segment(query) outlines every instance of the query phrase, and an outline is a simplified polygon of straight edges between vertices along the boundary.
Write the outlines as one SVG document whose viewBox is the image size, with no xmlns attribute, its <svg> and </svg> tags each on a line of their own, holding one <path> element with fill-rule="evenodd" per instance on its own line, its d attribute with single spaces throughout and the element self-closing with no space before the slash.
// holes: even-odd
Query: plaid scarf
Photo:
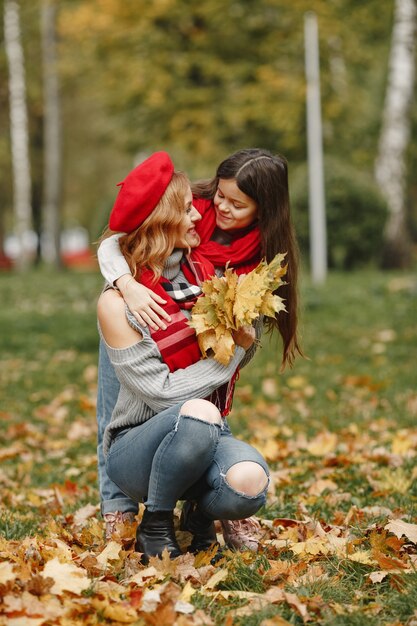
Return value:
<svg viewBox="0 0 417 626">
<path fill-rule="evenodd" d="M 202 291 L 200 287 L 196 285 L 189 285 L 188 283 L 178 282 L 175 286 L 170 282 L 163 281 L 161 284 L 163 288 L 166 292 L 179 306 L 182 309 L 190 310 L 193 306 L 198 296 L 201 295 Z"/>
<path fill-rule="evenodd" d="M 198 252 L 193 250 L 188 260 L 184 257 L 180 267 L 188 283 L 179 283 L 174 286 L 167 278 L 162 277 L 155 283 L 154 273 L 147 269 L 140 271 L 139 282 L 148 287 L 167 301 L 164 309 L 172 318 L 166 330 L 150 330 L 152 338 L 156 343 L 163 359 L 171 372 L 182 369 L 197 362 L 202 358 L 194 328 L 189 327 L 188 319 L 180 309 L 191 309 L 201 290 L 198 283 L 209 278 L 215 274 L 214 266 Z M 207 399 L 215 404 L 219 409 L 223 417 L 230 413 L 235 383 L 238 376 L 237 369 L 231 380 L 214 391 Z"/>
</svg>

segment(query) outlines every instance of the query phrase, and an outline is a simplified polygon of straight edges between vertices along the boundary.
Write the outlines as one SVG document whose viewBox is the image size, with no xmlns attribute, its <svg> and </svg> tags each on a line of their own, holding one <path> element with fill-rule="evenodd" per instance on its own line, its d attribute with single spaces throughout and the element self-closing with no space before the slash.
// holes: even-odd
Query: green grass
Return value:
<svg viewBox="0 0 417 626">
<path fill-rule="evenodd" d="M 288 369 L 282 374 L 278 373 L 281 355 L 280 344 L 272 337 L 264 337 L 263 344 L 252 364 L 241 373 L 235 404 L 235 408 L 245 416 L 252 413 L 254 397 L 258 398 L 265 377 L 272 383 L 264 388 L 268 394 L 265 401 L 269 407 L 278 401 L 280 410 L 275 412 L 278 423 L 296 424 L 312 432 L 325 426 L 331 430 L 339 429 L 352 423 L 362 426 L 371 420 L 385 418 L 393 421 L 397 427 L 406 427 L 414 424 L 416 415 L 407 409 L 407 403 L 416 386 L 415 356 L 417 352 L 417 277 L 413 274 L 382 273 L 369 270 L 350 274 L 332 273 L 324 286 L 313 286 L 307 278 L 302 281 L 301 300 L 302 308 L 300 325 L 302 346 L 309 360 L 298 358 L 293 369 Z M 274 415 L 274 410 L 261 407 L 264 413 Z M 249 398 L 249 408 L 245 407 L 245 398 Z"/>
<path fill-rule="evenodd" d="M 365 271 L 349 274 L 331 273 L 325 285 L 316 288 L 305 276 L 301 285 L 301 339 L 307 359 L 297 358 L 294 368 L 280 373 L 280 343 L 266 336 L 253 362 L 241 372 L 230 421 L 235 432 L 253 442 L 267 456 L 272 472 L 278 474 L 274 495 L 258 516 L 271 521 L 280 518 L 302 519 L 305 514 L 318 522 L 348 528 L 362 550 L 370 550 L 370 528 L 387 523 L 386 509 L 414 524 L 417 519 L 417 477 L 415 448 L 407 449 L 407 440 L 415 435 L 417 412 L 416 368 L 417 340 L 417 279 L 414 273 Z M 0 273 L 0 392 L 1 398 L 0 467 L 0 538 L 13 542 L 29 537 L 49 537 L 51 522 L 58 523 L 64 541 L 74 512 L 84 505 L 98 503 L 96 459 L 95 401 L 98 339 L 94 307 L 103 281 L 97 273 L 54 273 L 39 268 L 23 275 Z M 408 624 L 417 610 L 416 573 L 397 575 L 371 585 L 367 575 L 376 568 L 333 555 L 297 556 L 289 548 L 266 545 L 258 557 L 228 557 L 221 566 L 229 569 L 217 590 L 262 593 L 269 589 L 268 566 L 276 560 L 285 561 L 303 574 L 313 563 L 321 567 L 325 577 L 294 584 L 293 579 L 278 578 L 276 584 L 303 600 L 311 615 L 310 623 L 324 626 Z M 236 626 L 256 626 L 279 615 L 291 624 L 303 624 L 300 614 L 288 603 L 270 605 L 246 615 L 247 600 L 235 597 L 219 601 L 200 592 L 193 595 L 193 604 L 211 617 L 217 626 L 226 623 Z M 314 438 L 330 432 L 337 437 L 328 454 L 322 454 Z M 71 541 L 82 550 L 92 548 L 77 534 Z M 323 479 L 329 481 L 329 487 L 315 495 L 314 484 Z M 92 546 L 98 546 L 101 538 L 91 534 Z M 371 517 L 362 513 L 365 508 L 376 508 Z M 409 553 L 417 551 L 410 543 Z"/>
</svg>

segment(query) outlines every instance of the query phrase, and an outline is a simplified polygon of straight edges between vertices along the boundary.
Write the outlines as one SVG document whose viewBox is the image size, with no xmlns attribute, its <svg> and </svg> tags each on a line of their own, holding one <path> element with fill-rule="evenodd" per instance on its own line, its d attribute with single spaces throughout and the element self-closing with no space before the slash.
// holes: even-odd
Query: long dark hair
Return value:
<svg viewBox="0 0 417 626">
<path fill-rule="evenodd" d="M 287 313 L 283 312 L 279 313 L 276 318 L 265 318 L 265 325 L 269 331 L 277 328 L 283 340 L 283 351 L 282 366 L 292 365 L 297 353 L 303 355 L 297 336 L 298 314 L 298 291 L 297 287 L 299 258 L 298 246 L 291 217 L 288 181 L 288 169 L 286 159 L 280 155 L 275 155 L 264 149 L 251 148 L 237 151 L 220 163 L 214 179 L 207 181 L 201 181 L 192 185 L 193 194 L 199 197 L 213 199 L 220 179 L 235 179 L 238 188 L 257 203 L 258 211 L 258 220 L 261 237 L 261 254 L 269 263 L 276 254 L 286 252 L 286 260 L 288 267 L 286 278 L 287 284 L 279 287 L 279 295 L 285 299 Z"/>
</svg>

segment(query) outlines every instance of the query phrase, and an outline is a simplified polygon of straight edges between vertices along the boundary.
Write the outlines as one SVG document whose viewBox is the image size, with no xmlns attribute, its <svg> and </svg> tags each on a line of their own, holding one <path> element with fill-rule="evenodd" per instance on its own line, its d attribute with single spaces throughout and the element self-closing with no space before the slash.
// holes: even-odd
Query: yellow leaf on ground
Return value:
<svg viewBox="0 0 417 626">
<path fill-rule="evenodd" d="M 285 601 L 291 606 L 296 609 L 302 618 L 304 622 L 309 621 L 311 618 L 308 612 L 307 607 L 300 599 L 297 595 L 292 593 L 284 592 Z"/>
<path fill-rule="evenodd" d="M 2 622 L 8 626 L 43 626 L 45 623 L 45 617 L 30 617 L 24 616 L 26 617 L 8 617 L 6 622 Z"/>
<path fill-rule="evenodd" d="M 375 478 L 368 476 L 368 480 L 372 487 L 377 491 L 386 491 L 395 493 L 406 494 L 408 493 L 414 481 L 412 475 L 401 467 L 395 468 L 385 467 L 380 470 L 379 475 Z"/>
<path fill-rule="evenodd" d="M 164 584 L 152 589 L 147 589 L 142 597 L 142 601 L 140 606 L 140 610 L 144 612 L 150 613 L 154 611 L 161 602 L 161 594 L 164 590 L 167 584 Z"/>
<path fill-rule="evenodd" d="M 12 564 L 7 561 L 3 561 L 5 562 L 0 563 L 0 584 L 4 584 L 10 581 L 11 581 L 15 580 L 16 576 L 17 575 L 13 572 L 13 568 Z"/>
<path fill-rule="evenodd" d="M 291 626 L 290 622 L 289 622 L 282 617 L 278 615 L 276 615 L 272 617 L 261 621 L 260 626 Z"/>
<path fill-rule="evenodd" d="M 376 571 L 369 574 L 368 577 L 371 581 L 371 582 L 376 583 L 380 582 L 386 578 L 386 576 L 390 573 L 387 571 Z"/>
<path fill-rule="evenodd" d="M 125 602 L 122 604 L 109 604 L 105 605 L 102 609 L 103 616 L 107 619 L 122 623 L 130 623 L 137 622 L 138 616 L 136 610 Z"/>
<path fill-rule="evenodd" d="M 97 557 L 97 562 L 105 568 L 109 560 L 117 560 L 119 557 L 121 549 L 122 549 L 120 544 L 114 541 L 110 541 L 105 548 Z"/>
<path fill-rule="evenodd" d="M 185 602 L 189 602 L 192 596 L 196 591 L 193 587 L 189 581 L 187 581 L 187 582 L 182 590 L 180 595 L 178 599 Z"/>
<path fill-rule="evenodd" d="M 320 496 L 325 490 L 331 491 L 335 491 L 339 486 L 333 481 L 329 479 L 320 479 L 315 482 L 309 487 L 308 492 L 311 495 Z"/>
<path fill-rule="evenodd" d="M 403 430 L 396 433 L 393 439 L 392 444 L 392 450 L 393 454 L 405 455 L 411 450 L 415 450 L 416 443 L 410 435 L 410 434 L 407 430 Z"/>
<path fill-rule="evenodd" d="M 73 520 L 75 525 L 82 524 L 90 518 L 96 515 L 98 510 L 98 505 L 93 505 L 89 503 L 75 512 Z"/>
<path fill-rule="evenodd" d="M 396 520 L 391 520 L 386 524 L 384 528 L 395 535 L 400 538 L 404 535 L 411 541 L 417 544 L 417 524 L 411 524 L 403 521 L 403 520 L 398 519 Z"/>
<path fill-rule="evenodd" d="M 370 550 L 359 550 L 359 551 L 346 555 L 346 557 L 348 560 L 363 564 L 370 565 L 375 565 L 376 563 L 373 558 Z"/>
<path fill-rule="evenodd" d="M 336 434 L 326 431 L 318 434 L 307 446 L 307 451 L 314 456 L 320 457 L 325 456 L 335 450 L 338 442 L 338 438 Z"/>
<path fill-rule="evenodd" d="M 166 575 L 157 570 L 154 566 L 152 566 L 140 571 L 125 581 L 127 584 L 136 583 L 139 585 L 141 585 L 145 579 L 152 578 L 162 578 Z"/>
<path fill-rule="evenodd" d="M 327 544 L 326 540 L 313 538 L 303 542 L 295 543 L 288 548 L 296 554 L 303 555 L 308 555 L 327 554 L 331 551 Z"/>
<path fill-rule="evenodd" d="M 205 585 L 202 588 L 203 591 L 205 591 L 213 589 L 217 586 L 218 583 L 226 579 L 228 575 L 228 570 L 224 569 L 219 569 L 216 573 L 212 575 Z"/>
<path fill-rule="evenodd" d="M 54 585 L 50 588 L 50 593 L 57 595 L 61 595 L 63 591 L 71 591 L 72 593 L 80 595 L 84 591 L 90 586 L 90 581 L 86 573 L 83 569 L 77 567 L 71 563 L 61 563 L 58 558 L 54 558 L 46 563 L 42 575 L 45 578 L 51 577 L 54 581 Z"/>
</svg>

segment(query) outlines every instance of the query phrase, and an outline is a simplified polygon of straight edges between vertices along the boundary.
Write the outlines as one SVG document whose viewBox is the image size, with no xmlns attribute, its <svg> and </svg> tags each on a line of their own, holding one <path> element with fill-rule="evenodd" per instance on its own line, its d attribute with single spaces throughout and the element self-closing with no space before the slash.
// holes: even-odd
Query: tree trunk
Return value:
<svg viewBox="0 0 417 626">
<path fill-rule="evenodd" d="M 56 6 L 54 0 L 42 0 L 42 18 L 41 22 L 43 61 L 44 103 L 44 191 L 43 214 L 42 256 L 45 262 L 57 267 L 61 266 L 60 251 L 60 230 L 61 226 L 60 213 L 61 185 L 61 129 L 57 63 L 56 52 Z"/>
<path fill-rule="evenodd" d="M 410 137 L 411 119 L 411 109 L 415 71 L 415 38 L 417 13 L 416 0 L 396 0 L 386 95 L 378 153 L 375 165 L 375 176 L 383 194 L 386 198 L 389 212 L 384 234 L 384 245 L 382 262 L 384 267 L 399 268 L 408 266 L 411 260 L 410 239 L 407 228 L 406 175 L 406 152 Z"/>
<path fill-rule="evenodd" d="M 4 26 L 5 48 L 8 61 L 9 73 L 10 120 L 14 203 L 14 227 L 19 243 L 20 253 L 16 262 L 18 269 L 24 270 L 30 263 L 30 251 L 28 247 L 28 232 L 31 228 L 31 177 L 29 155 L 29 141 L 24 59 L 21 39 L 19 5 L 15 0 L 4 0 Z"/>
</svg>

